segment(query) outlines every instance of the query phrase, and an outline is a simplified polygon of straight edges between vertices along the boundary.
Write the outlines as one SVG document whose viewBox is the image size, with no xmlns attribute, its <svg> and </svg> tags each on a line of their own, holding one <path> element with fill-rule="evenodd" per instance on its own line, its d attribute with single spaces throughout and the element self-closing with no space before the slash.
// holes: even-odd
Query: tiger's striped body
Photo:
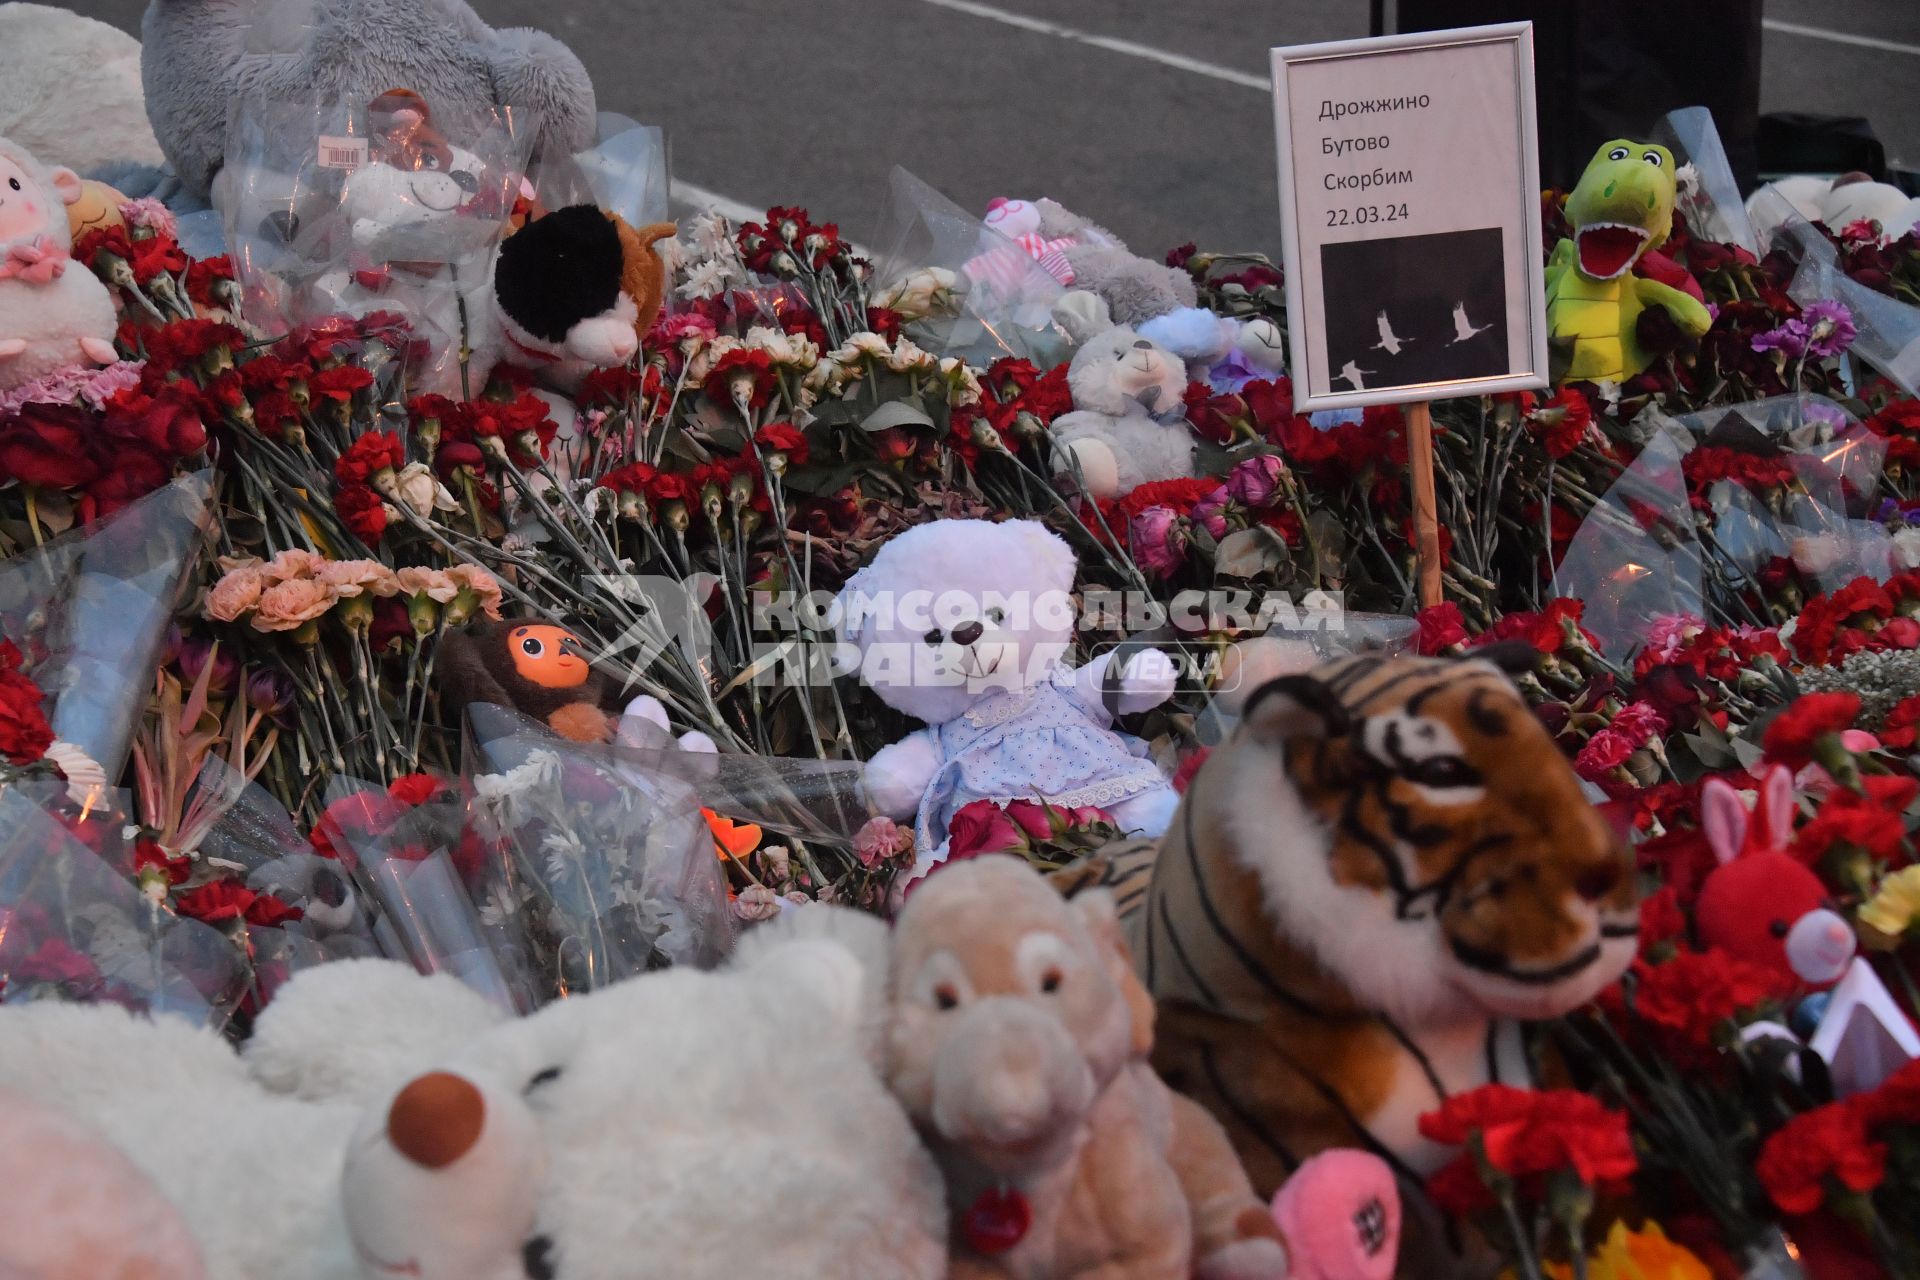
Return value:
<svg viewBox="0 0 1920 1280">
<path fill-rule="evenodd" d="M 1158 844 L 1117 845 L 1064 874 L 1066 890 L 1097 881 L 1114 889 L 1127 920 L 1136 963 L 1158 1006 L 1157 1068 L 1221 1119 L 1262 1194 L 1270 1194 L 1301 1159 L 1332 1146 L 1361 1146 L 1383 1154 L 1405 1174 L 1428 1172 L 1449 1154 L 1417 1136 L 1416 1118 L 1448 1095 L 1496 1079 L 1518 1083 L 1527 1070 L 1513 1016 L 1548 1017 L 1585 1002 L 1624 968 L 1634 951 L 1635 895 L 1629 858 L 1585 799 L 1574 775 L 1506 677 L 1487 663 L 1356 656 L 1286 679 L 1248 699 L 1246 720 L 1196 773 L 1170 829 Z"/>
</svg>

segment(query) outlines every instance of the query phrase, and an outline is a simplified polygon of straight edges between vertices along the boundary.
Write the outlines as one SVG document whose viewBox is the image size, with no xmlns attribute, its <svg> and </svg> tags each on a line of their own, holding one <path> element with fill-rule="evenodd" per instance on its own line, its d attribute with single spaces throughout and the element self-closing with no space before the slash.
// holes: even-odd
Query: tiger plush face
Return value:
<svg viewBox="0 0 1920 1280">
<path fill-rule="evenodd" d="M 1228 777 L 1210 780 L 1224 791 L 1233 856 L 1256 875 L 1267 910 L 1289 941 L 1313 955 L 1359 1004 L 1414 1023 L 1494 1015 L 1534 1019 L 1559 1015 L 1589 1000 L 1625 970 L 1636 950 L 1637 898 L 1631 856 L 1583 795 L 1577 778 L 1508 678 L 1490 662 L 1358 656 L 1269 682 L 1247 697 Z"/>
</svg>

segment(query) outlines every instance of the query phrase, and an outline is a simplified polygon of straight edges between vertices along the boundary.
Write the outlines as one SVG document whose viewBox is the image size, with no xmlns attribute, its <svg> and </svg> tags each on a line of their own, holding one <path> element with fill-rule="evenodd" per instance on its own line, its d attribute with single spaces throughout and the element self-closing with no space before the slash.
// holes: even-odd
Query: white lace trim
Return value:
<svg viewBox="0 0 1920 1280">
<path fill-rule="evenodd" d="M 964 713 L 964 717 L 973 727 L 988 727 L 1006 722 L 1027 711 L 1031 706 L 1038 692 L 1036 688 L 1030 687 L 1018 693 L 1008 692 L 988 700 L 985 706 L 973 708 Z"/>
<path fill-rule="evenodd" d="M 1073 808 L 1091 805 L 1102 806 L 1127 799 L 1165 783 L 1166 779 L 1156 768 L 1115 779 L 1093 783 L 1068 792 L 1040 795 L 1045 803 L 1056 807 Z M 1019 800 L 1033 800 L 1035 796 L 1029 793 L 1004 795 L 992 797 L 995 803 L 1004 804 Z"/>
</svg>

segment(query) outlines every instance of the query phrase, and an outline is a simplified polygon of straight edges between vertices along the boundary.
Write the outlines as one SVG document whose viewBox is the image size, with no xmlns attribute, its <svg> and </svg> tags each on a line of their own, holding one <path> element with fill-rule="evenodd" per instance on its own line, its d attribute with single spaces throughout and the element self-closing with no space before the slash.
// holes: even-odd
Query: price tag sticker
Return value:
<svg viewBox="0 0 1920 1280">
<path fill-rule="evenodd" d="M 356 169 L 367 163 L 369 158 L 369 148 L 367 139 L 363 137 L 322 135 L 318 140 L 318 164 L 324 168 L 348 171 Z"/>
</svg>

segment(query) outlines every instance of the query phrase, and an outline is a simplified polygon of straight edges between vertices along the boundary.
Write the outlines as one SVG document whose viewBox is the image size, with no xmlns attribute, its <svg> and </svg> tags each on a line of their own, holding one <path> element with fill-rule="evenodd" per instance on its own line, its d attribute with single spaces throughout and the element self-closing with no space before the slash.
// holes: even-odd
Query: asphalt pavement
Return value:
<svg viewBox="0 0 1920 1280">
<path fill-rule="evenodd" d="M 798 203 L 871 245 L 894 165 L 902 166 L 967 209 L 981 210 L 993 196 L 1050 196 L 1119 232 L 1137 251 L 1154 255 L 1189 239 L 1208 248 L 1278 253 L 1275 166 L 1267 72 L 1269 46 L 1367 35 L 1370 7 L 1362 0 L 990 0 L 470 0 L 489 23 L 543 27 L 572 45 L 593 76 L 602 108 L 667 128 L 677 195 L 717 199 L 730 211 Z M 1767 0 L 1762 109 L 1867 116 L 1892 157 L 1920 166 L 1920 4 L 1912 0 Z M 145 0 L 68 0 L 73 7 L 137 33 Z"/>
</svg>

